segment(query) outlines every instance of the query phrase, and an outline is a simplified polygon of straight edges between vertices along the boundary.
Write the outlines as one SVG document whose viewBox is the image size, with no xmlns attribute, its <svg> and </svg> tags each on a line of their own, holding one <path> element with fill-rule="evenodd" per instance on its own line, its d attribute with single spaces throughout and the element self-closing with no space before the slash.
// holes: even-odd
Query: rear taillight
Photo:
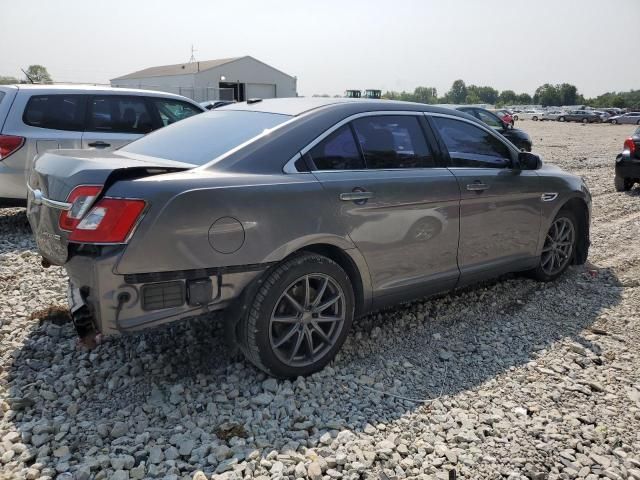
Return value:
<svg viewBox="0 0 640 480">
<path fill-rule="evenodd" d="M 104 197 L 86 214 L 71 233 L 69 237 L 69 242 L 84 243 L 124 243 L 140 217 L 145 207 L 145 202 L 141 200 Z"/>
<path fill-rule="evenodd" d="M 18 150 L 22 147 L 25 141 L 24 137 L 8 135 L 0 135 L 0 160 L 3 160 Z"/>
<path fill-rule="evenodd" d="M 67 202 L 72 204 L 70 210 L 64 211 L 60 214 L 59 221 L 59 228 L 66 231 L 72 231 L 77 225 L 91 206 L 102 189 L 102 186 L 94 185 L 80 185 L 73 189 L 67 198 Z"/>
<path fill-rule="evenodd" d="M 628 149 L 631 155 L 634 155 L 636 149 L 636 145 L 632 138 L 627 138 L 624 143 L 624 149 Z"/>
</svg>

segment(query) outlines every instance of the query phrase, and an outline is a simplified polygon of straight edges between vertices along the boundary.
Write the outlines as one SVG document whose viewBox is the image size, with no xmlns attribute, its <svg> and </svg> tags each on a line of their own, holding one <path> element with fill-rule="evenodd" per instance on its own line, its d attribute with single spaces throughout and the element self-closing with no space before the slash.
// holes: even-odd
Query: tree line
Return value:
<svg viewBox="0 0 640 480">
<path fill-rule="evenodd" d="M 25 76 L 21 79 L 11 76 L 0 76 L 0 85 L 28 83 L 32 83 L 49 84 L 53 82 L 52 78 L 45 67 L 41 65 L 30 65 L 26 70 L 22 70 Z"/>
<path fill-rule="evenodd" d="M 568 83 L 554 84 L 545 83 L 537 88 L 533 96 L 527 93 L 517 93 L 512 90 L 504 90 L 500 92 L 495 88 L 488 86 L 467 85 L 463 80 L 459 79 L 454 81 L 451 88 L 442 96 L 438 96 L 437 88 L 418 86 L 413 92 L 401 91 L 403 92 L 388 91 L 383 94 L 383 98 L 397 100 L 434 104 L 446 103 L 459 104 L 489 104 L 498 106 L 515 105 L 540 105 L 544 106 L 589 105 L 595 107 L 640 108 L 640 90 L 633 90 L 626 92 L 609 92 L 593 98 L 585 98 L 578 90 L 576 86 Z"/>
</svg>

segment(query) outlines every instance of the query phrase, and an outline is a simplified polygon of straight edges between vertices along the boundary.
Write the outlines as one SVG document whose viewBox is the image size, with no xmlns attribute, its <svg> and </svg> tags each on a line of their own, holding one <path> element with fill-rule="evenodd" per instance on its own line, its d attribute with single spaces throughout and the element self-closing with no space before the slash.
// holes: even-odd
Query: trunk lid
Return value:
<svg viewBox="0 0 640 480">
<path fill-rule="evenodd" d="M 171 172 L 186 170 L 197 166 L 186 163 L 125 153 L 117 151 L 107 152 L 96 150 L 59 150 L 47 152 L 37 158 L 29 174 L 27 215 L 34 234 L 39 251 L 52 264 L 63 265 L 68 259 L 68 237 L 70 233 L 60 228 L 59 223 L 60 213 L 68 207 L 67 199 L 72 190 L 79 185 L 103 185 L 99 198 L 104 195 L 115 182 Z"/>
</svg>

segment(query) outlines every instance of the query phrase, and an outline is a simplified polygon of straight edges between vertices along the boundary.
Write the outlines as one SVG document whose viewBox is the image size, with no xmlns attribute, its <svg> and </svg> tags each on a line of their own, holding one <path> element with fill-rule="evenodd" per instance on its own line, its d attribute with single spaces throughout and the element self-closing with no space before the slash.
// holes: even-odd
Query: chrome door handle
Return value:
<svg viewBox="0 0 640 480">
<path fill-rule="evenodd" d="M 371 199 L 374 195 L 373 192 L 363 191 L 357 191 L 353 192 L 341 193 L 338 198 L 342 201 L 359 201 Z"/>
<path fill-rule="evenodd" d="M 481 183 L 474 183 L 470 184 L 467 184 L 466 189 L 470 191 L 483 191 L 489 189 L 489 185 Z"/>
</svg>

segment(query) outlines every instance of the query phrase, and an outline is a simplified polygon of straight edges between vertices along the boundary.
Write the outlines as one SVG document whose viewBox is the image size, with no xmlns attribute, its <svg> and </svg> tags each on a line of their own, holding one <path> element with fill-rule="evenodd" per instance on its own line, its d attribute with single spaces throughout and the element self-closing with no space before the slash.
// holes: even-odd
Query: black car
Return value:
<svg viewBox="0 0 640 480">
<path fill-rule="evenodd" d="M 629 191 L 636 182 L 640 183 L 640 127 L 638 127 L 632 136 L 625 140 L 622 153 L 618 154 L 616 159 L 614 184 L 617 191 Z"/>
<path fill-rule="evenodd" d="M 532 141 L 529 135 L 522 130 L 514 128 L 505 122 L 495 114 L 485 109 L 476 107 L 467 107 L 464 106 L 455 108 L 458 110 L 469 114 L 477 118 L 497 131 L 505 137 L 521 150 L 529 152 L 532 150 Z"/>
</svg>

